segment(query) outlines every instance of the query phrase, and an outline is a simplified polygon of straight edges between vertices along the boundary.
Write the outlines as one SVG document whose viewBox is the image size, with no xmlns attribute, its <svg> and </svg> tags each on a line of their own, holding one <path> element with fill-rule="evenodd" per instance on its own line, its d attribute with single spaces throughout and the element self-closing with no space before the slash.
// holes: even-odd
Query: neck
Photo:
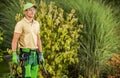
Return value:
<svg viewBox="0 0 120 78">
<path fill-rule="evenodd" d="M 24 17 L 30 22 L 33 22 L 33 18 L 27 17 L 28 16 Z"/>
</svg>

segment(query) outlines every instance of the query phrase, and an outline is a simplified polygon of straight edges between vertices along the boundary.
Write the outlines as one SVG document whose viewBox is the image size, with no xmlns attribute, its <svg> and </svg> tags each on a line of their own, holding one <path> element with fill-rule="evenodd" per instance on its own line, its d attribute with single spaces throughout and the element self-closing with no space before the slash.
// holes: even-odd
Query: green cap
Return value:
<svg viewBox="0 0 120 78">
<path fill-rule="evenodd" d="M 36 4 L 28 3 L 27 3 L 24 5 L 24 9 L 22 10 L 26 10 L 32 7 L 38 8 L 34 5 Z"/>
</svg>

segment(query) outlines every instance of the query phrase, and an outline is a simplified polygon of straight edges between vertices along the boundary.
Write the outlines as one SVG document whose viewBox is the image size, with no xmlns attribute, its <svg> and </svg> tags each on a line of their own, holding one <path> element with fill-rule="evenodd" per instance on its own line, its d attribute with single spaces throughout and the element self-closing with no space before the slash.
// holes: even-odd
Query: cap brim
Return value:
<svg viewBox="0 0 120 78">
<path fill-rule="evenodd" d="M 33 4 L 31 5 L 26 5 L 26 7 L 24 7 L 24 10 L 26 10 L 32 7 L 34 7 L 36 10 L 37 6 Z"/>
</svg>

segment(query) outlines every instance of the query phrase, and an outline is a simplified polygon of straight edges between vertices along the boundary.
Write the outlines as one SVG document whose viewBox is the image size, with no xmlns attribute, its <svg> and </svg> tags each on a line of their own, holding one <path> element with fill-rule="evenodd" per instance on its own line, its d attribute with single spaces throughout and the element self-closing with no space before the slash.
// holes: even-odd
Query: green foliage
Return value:
<svg viewBox="0 0 120 78">
<path fill-rule="evenodd" d="M 0 28 L 0 46 L 3 46 L 1 45 L 3 41 L 3 32 L 1 26 Z M 3 52 L 1 48 L 0 51 L 0 62 L 3 61 Z"/>
<path fill-rule="evenodd" d="M 117 21 L 119 24 L 117 28 L 116 32 L 118 35 L 119 36 L 120 36 L 120 8 L 119 10 L 120 6 L 120 0 L 105 0 L 107 1 L 102 0 L 100 0 L 106 3 L 104 4 L 111 6 L 111 9 L 112 7 L 115 13 L 115 17 L 117 20 Z M 120 54 L 120 44 L 119 47 L 119 51 L 118 51 Z M 119 38 L 119 42 L 117 43 L 120 43 L 120 38 Z"/>
<path fill-rule="evenodd" d="M 0 28 L 0 46 L 2 44 L 3 38 L 3 31 L 1 27 Z"/>
<path fill-rule="evenodd" d="M 94 0 L 75 0 L 77 1 L 71 0 L 73 1 L 65 0 L 64 2 L 61 0 L 60 0 L 56 2 L 58 2 L 60 7 L 64 6 L 63 7 L 65 10 L 66 8 L 66 11 L 71 8 L 73 8 L 77 10 L 77 14 L 79 18 L 79 22 L 83 24 L 83 31 L 81 32 L 82 36 L 79 39 L 80 45 L 79 56 L 80 64 L 79 62 L 80 67 L 80 71 L 82 75 L 86 78 L 91 78 L 95 77 L 98 78 L 100 77 L 100 73 L 102 73 L 102 69 L 104 69 L 105 64 L 106 66 L 106 61 L 112 56 L 114 52 L 116 52 L 118 45 L 118 38 L 116 34 L 116 28 L 118 25 L 116 18 L 117 19 L 114 15 L 114 11 L 108 6 L 105 6 L 103 3 L 99 2 L 99 3 Z M 60 6 L 61 5 L 63 6 Z M 69 6 L 71 7 L 68 7 Z"/>
<path fill-rule="evenodd" d="M 11 75 L 9 75 L 14 77 L 15 75 L 15 78 L 18 77 L 16 78 L 22 77 L 22 67 L 19 65 L 17 65 L 11 62 L 9 62 L 10 72 Z"/>
<path fill-rule="evenodd" d="M 1 78 L 13 78 L 15 77 L 10 74 L 11 73 L 6 73 L 4 74 L 0 77 Z"/>
<path fill-rule="evenodd" d="M 16 21 L 15 20 L 15 16 L 17 12 L 20 12 L 20 8 L 19 1 L 11 0 L 3 1 L 5 0 L 0 0 L 1 5 L 0 3 L 1 7 L 0 16 L 0 25 L 3 30 L 3 36 L 4 40 L 3 41 L 2 46 L 0 46 L 1 48 L 5 50 L 6 48 L 10 48 L 11 46 L 12 37 L 14 28 Z"/>
<path fill-rule="evenodd" d="M 56 78 L 56 77 L 60 78 L 65 75 L 69 74 L 68 70 L 67 70 L 69 65 L 70 65 L 77 62 L 78 61 L 77 56 L 77 51 L 79 47 L 79 44 L 77 42 L 79 36 L 80 28 L 81 27 L 78 23 L 78 19 L 75 16 L 75 10 L 71 10 L 70 13 L 65 13 L 63 9 L 61 8 L 57 8 L 57 7 L 54 2 L 49 2 L 51 3 L 47 6 L 44 2 L 41 2 L 40 8 L 37 10 L 41 10 L 37 13 L 36 19 L 40 22 L 41 26 L 41 33 L 40 33 L 43 45 L 43 49 L 46 60 L 45 60 L 47 64 L 46 65 L 47 68 L 49 73 L 51 74 L 52 78 Z"/>
</svg>

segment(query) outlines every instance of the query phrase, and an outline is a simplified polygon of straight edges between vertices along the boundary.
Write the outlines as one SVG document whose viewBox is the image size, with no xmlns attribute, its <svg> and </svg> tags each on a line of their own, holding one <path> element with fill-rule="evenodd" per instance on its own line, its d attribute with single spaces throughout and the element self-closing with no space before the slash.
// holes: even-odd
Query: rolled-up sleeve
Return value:
<svg viewBox="0 0 120 78">
<path fill-rule="evenodd" d="M 14 32 L 18 33 L 22 33 L 22 24 L 19 22 L 18 22 L 15 27 Z"/>
</svg>

